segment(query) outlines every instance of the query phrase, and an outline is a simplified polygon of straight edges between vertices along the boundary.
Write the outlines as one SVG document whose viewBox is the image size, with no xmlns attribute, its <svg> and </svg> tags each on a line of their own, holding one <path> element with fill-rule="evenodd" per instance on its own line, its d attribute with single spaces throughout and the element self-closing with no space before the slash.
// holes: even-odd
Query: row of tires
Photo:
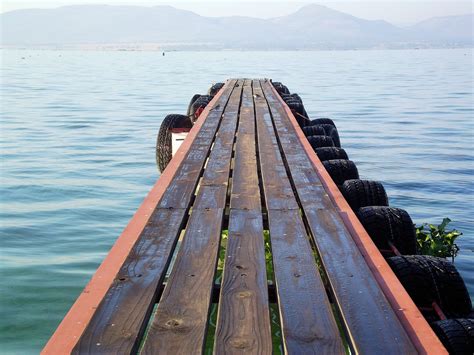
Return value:
<svg viewBox="0 0 474 355">
<path fill-rule="evenodd" d="M 180 114 L 170 114 L 166 116 L 161 125 L 157 136 L 156 147 L 156 160 L 157 166 L 160 172 L 164 171 L 169 162 L 172 158 L 172 131 L 175 129 L 183 129 L 187 130 L 191 129 L 194 124 L 198 119 L 204 109 L 224 85 L 224 83 L 216 83 L 210 87 L 206 95 L 196 94 L 192 97 L 188 106 L 186 115 Z"/>
<path fill-rule="evenodd" d="M 464 282 L 453 264 L 443 258 L 422 255 L 418 255 L 415 227 L 409 215 L 405 210 L 389 206 L 389 202 L 385 189 L 379 181 L 361 180 L 356 166 L 342 147 L 337 128 L 334 122 L 328 118 L 309 119 L 300 96 L 296 94 L 291 94 L 286 86 L 278 82 L 272 82 L 275 88 L 292 112 L 318 157 L 356 215 L 406 290 L 432 327 L 444 345 L 451 354 L 474 354 L 474 320 L 472 316 L 472 304 Z"/>
</svg>

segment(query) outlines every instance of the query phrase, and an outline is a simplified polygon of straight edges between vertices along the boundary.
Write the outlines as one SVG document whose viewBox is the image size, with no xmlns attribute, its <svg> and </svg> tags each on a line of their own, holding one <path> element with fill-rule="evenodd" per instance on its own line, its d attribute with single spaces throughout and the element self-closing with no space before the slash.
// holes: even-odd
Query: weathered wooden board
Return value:
<svg viewBox="0 0 474 355">
<path fill-rule="evenodd" d="M 177 257 L 145 340 L 142 353 L 147 354 L 186 354 L 202 352 L 204 345 L 212 290 L 221 234 L 224 208 L 208 208 L 206 197 L 201 196 L 213 190 L 204 188 L 199 190 Z M 239 81 L 234 90 L 225 109 L 221 124 L 217 134 L 215 143 L 209 156 L 209 161 L 203 175 L 201 186 L 219 186 L 225 189 L 230 173 L 230 161 L 232 153 L 232 145 L 227 144 L 228 135 L 234 136 L 237 125 L 239 107 L 243 82 Z M 221 163 L 215 163 L 222 168 L 216 171 L 212 168 L 215 160 L 220 161 L 227 161 L 227 164 Z M 207 203 L 200 206 L 203 200 Z M 218 204 L 224 203 L 221 199 Z"/>
<path fill-rule="evenodd" d="M 238 132 L 235 147 L 235 164 L 231 194 L 228 238 L 218 312 L 218 317 L 215 341 L 215 353 L 220 354 L 240 354 L 244 353 L 259 354 L 272 354 L 272 345 L 264 246 L 260 195 L 258 181 L 255 139 L 255 118 L 253 104 L 251 81 L 245 81 L 243 91 Z"/>
<path fill-rule="evenodd" d="M 263 238 L 263 226 L 261 212 L 256 210 L 236 209 L 231 209 L 229 221 L 229 230 L 223 277 L 219 302 L 217 327 L 215 341 L 215 354 L 240 354 L 244 353 L 257 354 L 272 354 L 272 344 L 265 261 L 265 252 Z"/>
<path fill-rule="evenodd" d="M 74 349 L 74 353 L 129 353 L 137 350 L 138 346 L 154 304 L 158 288 L 161 284 L 170 261 L 172 253 L 186 217 L 190 202 L 214 137 L 214 133 L 218 126 L 225 106 L 234 89 L 236 81 L 232 80 L 226 88 L 223 94 L 215 104 L 192 145 L 185 160 L 178 170 L 162 199 L 150 218 L 147 226 L 143 231 L 126 260 L 115 280 Z"/>
<path fill-rule="evenodd" d="M 283 344 L 287 354 L 341 354 L 345 352 L 341 338 L 323 283 L 319 274 L 303 222 L 300 216 L 298 204 L 292 190 L 279 149 L 267 103 L 258 81 L 254 81 L 254 95 L 255 99 L 260 163 L 264 191 L 268 214 L 275 278 L 283 337 Z"/>
<path fill-rule="evenodd" d="M 187 208 L 189 204 L 189 199 L 193 194 L 196 188 L 198 178 L 202 171 L 205 159 L 209 153 L 210 146 L 214 139 L 218 128 L 221 132 L 220 121 L 225 122 L 225 116 L 233 113 L 230 111 L 224 114 L 224 109 L 228 110 L 226 105 L 233 90 L 229 88 L 223 94 L 210 111 L 203 125 L 197 135 L 195 141 L 182 165 L 178 171 L 176 176 L 171 183 L 164 194 L 158 206 L 160 208 Z M 225 140 L 218 141 L 216 136 L 215 144 L 226 144 Z M 234 111 L 238 111 L 238 106 L 230 109 Z M 231 83 L 237 85 L 236 80 L 232 80 Z M 232 132 L 226 132 L 229 136 L 233 134 Z M 241 90 L 240 86 L 235 88 Z M 208 169 L 208 171 L 213 171 L 213 169 Z"/>
<path fill-rule="evenodd" d="M 414 347 L 375 279 L 364 259 L 343 223 L 328 196 L 322 192 L 318 176 L 306 154 L 282 105 L 270 87 L 270 82 L 262 83 L 263 90 L 271 110 L 274 122 L 285 158 L 288 163 L 289 173 L 296 189 L 309 225 L 313 239 L 317 247 L 339 309 L 344 319 L 345 326 L 356 352 L 371 354 L 402 354 L 417 353 Z"/>
</svg>

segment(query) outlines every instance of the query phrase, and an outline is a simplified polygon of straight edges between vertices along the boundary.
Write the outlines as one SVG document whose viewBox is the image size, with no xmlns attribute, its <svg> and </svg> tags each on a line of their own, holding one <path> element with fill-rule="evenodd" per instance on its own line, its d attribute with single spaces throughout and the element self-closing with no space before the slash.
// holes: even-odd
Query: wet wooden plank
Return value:
<svg viewBox="0 0 474 355">
<path fill-rule="evenodd" d="M 195 209 L 192 213 L 174 265 L 165 288 L 152 323 L 150 327 L 141 354 L 183 354 L 200 353 L 203 347 L 210 300 L 221 232 L 223 209 Z"/>
<path fill-rule="evenodd" d="M 263 237 L 263 225 L 261 212 L 256 210 L 238 209 L 231 209 L 229 221 L 229 231 L 222 284 L 219 302 L 217 327 L 215 341 L 215 354 L 240 354 L 244 353 L 259 354 L 272 354 L 272 343 L 265 260 L 265 251 Z"/>
<path fill-rule="evenodd" d="M 258 180 L 255 135 L 255 120 L 251 81 L 247 80 L 243 90 L 238 133 L 236 143 L 234 164 L 230 207 L 238 209 L 253 209 L 260 210 L 261 204 Z"/>
<path fill-rule="evenodd" d="M 272 354 L 272 343 L 265 260 L 265 250 L 263 236 L 263 223 L 261 211 L 261 203 L 258 182 L 255 135 L 255 119 L 253 105 L 251 82 L 246 80 L 243 91 L 238 132 L 235 148 L 235 164 L 230 204 L 231 208 L 230 212 L 228 237 L 221 291 L 219 300 L 218 315 L 215 343 L 215 354 L 240 354 L 244 353 L 259 354 Z"/>
<path fill-rule="evenodd" d="M 260 86 L 259 81 L 254 81 L 254 94 L 256 109 L 258 140 L 263 187 L 267 206 L 275 277 L 285 351 L 289 354 L 311 354 L 315 353 L 344 354 L 344 348 L 323 283 L 317 268 L 303 222 L 300 216 L 298 205 L 286 173 L 280 153 L 267 104 Z"/>
<path fill-rule="evenodd" d="M 189 151 L 182 167 L 178 170 L 176 178 L 172 182 L 164 194 L 158 206 L 160 208 L 186 208 L 189 204 L 189 200 L 192 196 L 196 188 L 198 178 L 201 173 L 205 159 L 209 153 L 210 147 L 222 117 L 222 122 L 225 122 L 225 117 L 224 110 L 231 94 L 233 88 L 227 88 L 225 92 L 211 109 L 203 125 L 197 135 L 195 142 Z M 232 80 L 230 84 L 235 84 L 236 80 Z"/>
<path fill-rule="evenodd" d="M 327 273 L 333 293 L 355 351 L 362 353 L 407 354 L 417 352 L 375 279 L 364 259 L 344 225 L 328 196 L 323 192 L 316 172 L 306 154 L 282 105 L 277 99 L 270 87 L 270 82 L 262 83 L 266 98 L 270 106 L 273 118 L 288 166 L 310 228 L 313 239 L 318 249 L 324 267 Z"/>
<path fill-rule="evenodd" d="M 136 341 L 143 330 L 143 322 L 151 312 L 158 287 L 163 282 L 164 272 L 168 266 L 170 252 L 174 248 L 182 227 L 186 209 L 167 210 L 160 209 L 155 211 L 117 276 L 83 335 L 74 349 L 74 353 L 93 353 L 128 352 L 137 347 Z"/>
<path fill-rule="evenodd" d="M 221 234 L 221 230 L 224 213 L 224 208 L 208 208 L 205 204 L 201 205 L 207 199 L 201 196 L 212 190 L 206 189 L 200 189 L 193 208 L 177 257 L 143 345 L 142 354 L 180 354 L 201 353 L 204 346 L 208 315 Z M 201 182 L 202 186 L 216 186 L 225 187 L 229 178 L 230 162 L 232 147 L 220 142 L 228 139 L 227 134 L 235 135 L 242 88 L 242 82 L 238 81 L 225 110 L 221 125 Z M 214 160 L 228 160 L 227 169 L 217 172 L 208 170 Z"/>
<path fill-rule="evenodd" d="M 126 260 L 117 276 L 74 349 L 74 353 L 129 353 L 137 350 L 142 335 L 153 307 L 158 290 L 163 281 L 174 248 L 184 223 L 189 205 L 206 157 L 214 137 L 207 133 L 217 129 L 224 108 L 232 92 L 236 81 L 231 81 L 207 118 L 200 132 L 191 146 L 186 158 L 174 177 L 169 188 L 164 195 Z M 178 199 L 179 203 L 172 202 Z"/>
<path fill-rule="evenodd" d="M 288 180 L 286 170 L 281 157 L 277 141 L 275 135 L 272 121 L 268 106 L 260 86 L 259 81 L 254 81 L 254 91 L 257 115 L 257 122 L 259 142 L 259 149 L 261 169 L 262 180 L 265 187 L 265 195 L 272 196 L 266 203 L 269 209 L 299 209 L 291 185 Z"/>
</svg>

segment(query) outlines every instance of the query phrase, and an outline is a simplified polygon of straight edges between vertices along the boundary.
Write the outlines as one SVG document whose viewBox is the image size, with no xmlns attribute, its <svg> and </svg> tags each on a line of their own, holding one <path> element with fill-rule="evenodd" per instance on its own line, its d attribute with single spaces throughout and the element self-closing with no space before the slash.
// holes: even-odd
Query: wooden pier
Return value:
<svg viewBox="0 0 474 355">
<path fill-rule="evenodd" d="M 344 354 L 349 348 L 352 353 L 381 354 L 447 353 L 440 342 L 403 288 L 327 173 L 308 143 L 291 112 L 268 80 L 233 79 L 228 81 L 205 109 L 180 148 L 104 261 L 43 350 L 43 354 L 90 353 L 194 354 L 203 352 L 207 337 L 211 303 L 217 303 L 217 320 L 214 338 L 214 353 L 270 354 L 274 352 L 271 332 L 270 301 L 277 303 L 283 351 L 289 354 Z M 222 280 L 216 284 L 216 269 L 223 230 L 228 232 Z M 269 234 L 274 275 L 267 275 L 264 234 Z"/>
</svg>

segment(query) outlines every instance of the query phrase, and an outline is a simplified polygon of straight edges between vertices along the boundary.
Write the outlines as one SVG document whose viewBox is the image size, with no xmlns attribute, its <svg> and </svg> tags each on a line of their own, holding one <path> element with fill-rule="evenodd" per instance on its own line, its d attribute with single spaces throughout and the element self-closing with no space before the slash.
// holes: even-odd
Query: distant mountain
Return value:
<svg viewBox="0 0 474 355">
<path fill-rule="evenodd" d="M 413 26 L 408 29 L 411 33 L 412 38 L 416 38 L 419 40 L 434 43 L 442 42 L 447 43 L 464 43 L 471 44 L 473 43 L 474 29 L 474 14 L 470 14 L 466 15 L 441 17 L 432 18 L 421 22 Z"/>
<path fill-rule="evenodd" d="M 372 21 L 358 18 L 320 5 L 312 4 L 304 7 L 290 15 L 270 20 L 273 24 L 277 24 L 280 28 L 284 29 L 282 36 L 282 40 L 293 41 L 297 41 L 299 45 L 307 47 L 322 45 L 332 45 L 338 47 L 343 47 L 372 46 L 399 38 L 402 34 L 402 30 L 384 21 Z"/>
<path fill-rule="evenodd" d="M 165 49 L 341 49 L 385 47 L 394 48 L 424 45 L 429 46 L 463 45 L 474 45 L 472 31 L 473 15 L 433 18 L 406 29 L 402 29 L 383 21 L 371 21 L 362 19 L 322 6 L 314 4 L 305 6 L 296 12 L 287 16 L 265 20 L 247 17 L 205 17 L 189 11 L 181 10 L 168 6 L 143 7 L 135 6 L 83 5 L 61 7 L 56 9 L 37 9 L 12 11 L 0 15 L 1 45 L 7 47 L 90 47 L 113 44 L 117 48 L 132 46 L 143 48 L 151 45 Z"/>
</svg>

